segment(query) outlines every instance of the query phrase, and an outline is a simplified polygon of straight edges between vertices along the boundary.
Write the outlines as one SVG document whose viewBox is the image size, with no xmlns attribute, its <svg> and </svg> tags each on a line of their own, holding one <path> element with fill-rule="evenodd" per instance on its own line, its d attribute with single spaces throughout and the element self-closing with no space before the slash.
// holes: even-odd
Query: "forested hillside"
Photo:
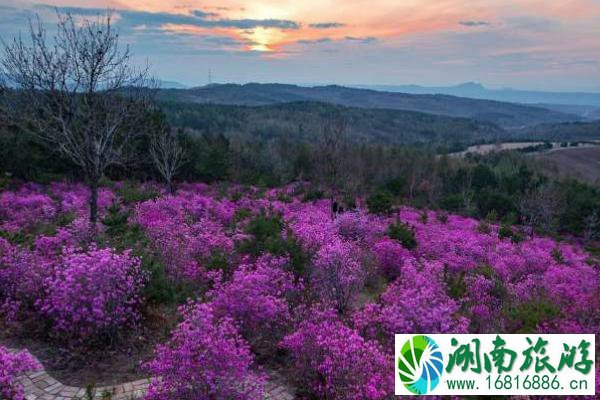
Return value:
<svg viewBox="0 0 600 400">
<path fill-rule="evenodd" d="M 338 106 L 331 104 L 312 102 L 298 102 L 255 107 L 227 105 L 180 103 L 169 102 L 161 104 L 171 123 L 176 126 L 196 129 L 203 133 L 250 137 L 258 139 L 284 138 L 306 142 L 314 141 L 320 134 L 323 124 L 334 115 L 344 116 L 348 126 L 348 136 L 357 141 L 384 144 L 400 144 L 435 143 L 439 145 L 464 144 L 505 138 L 508 133 L 494 124 L 463 118 L 454 118 L 415 112 L 385 109 L 370 109 Z"/>
<path fill-rule="evenodd" d="M 317 101 L 355 107 L 395 109 L 456 117 L 472 118 L 481 121 L 490 122 L 506 127 L 516 127 L 539 124 L 583 120 L 579 116 L 531 106 L 487 100 L 463 98 L 445 95 L 419 95 L 378 91 L 337 86 L 303 87 L 294 85 L 274 84 L 226 84 L 224 85 L 211 85 L 187 90 L 175 89 L 161 90 L 158 94 L 159 99 L 172 101 L 243 105 L 264 105 L 302 101 Z"/>
<path fill-rule="evenodd" d="M 553 124 L 544 124 L 533 127 L 525 128 L 516 132 L 520 136 L 528 136 L 532 139 L 536 139 L 556 141 L 571 141 L 596 139 L 600 138 L 600 121 L 596 121 L 592 122 L 576 122 Z"/>
<path fill-rule="evenodd" d="M 314 141 L 320 135 L 323 124 L 334 115 L 342 117 L 347 121 L 347 137 L 356 142 L 389 145 L 419 145 L 426 146 L 439 152 L 449 152 L 463 149 L 468 145 L 501 141 L 519 140 L 566 141 L 600 139 L 600 122 L 575 122 L 524 127 L 517 129 L 505 129 L 494 124 L 466 118 L 456 118 L 417 112 L 389 109 L 348 107 L 318 102 L 296 102 L 259 106 L 251 106 L 165 102 L 161 104 L 170 122 L 175 126 L 194 129 L 201 133 L 213 134 L 250 139 L 268 140 L 276 138 L 284 138 L 291 141 L 308 142 Z"/>
</svg>

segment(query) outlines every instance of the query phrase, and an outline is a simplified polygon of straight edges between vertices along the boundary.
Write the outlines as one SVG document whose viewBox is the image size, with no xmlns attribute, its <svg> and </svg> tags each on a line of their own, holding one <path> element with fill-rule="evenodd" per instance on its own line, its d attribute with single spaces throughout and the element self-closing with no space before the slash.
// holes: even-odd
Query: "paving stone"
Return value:
<svg viewBox="0 0 600 400">
<path fill-rule="evenodd" d="M 25 400 L 72 400 L 78 398 L 84 400 L 87 392 L 85 388 L 66 386 L 49 375 L 45 370 L 27 373 L 17 378 L 18 383 L 23 387 Z M 94 389 L 94 399 L 102 399 L 103 394 L 107 392 L 112 395 L 112 400 L 122 400 L 141 399 L 146 393 L 151 382 L 151 378 L 147 378 L 112 386 L 99 387 Z M 289 387 L 279 373 L 272 371 L 269 379 L 265 387 L 266 390 L 265 399 L 272 400 L 294 400 L 294 389 Z M 16 349 L 10 349 L 11 352 L 16 352 Z M 158 376 L 157 380 L 162 379 Z"/>
</svg>

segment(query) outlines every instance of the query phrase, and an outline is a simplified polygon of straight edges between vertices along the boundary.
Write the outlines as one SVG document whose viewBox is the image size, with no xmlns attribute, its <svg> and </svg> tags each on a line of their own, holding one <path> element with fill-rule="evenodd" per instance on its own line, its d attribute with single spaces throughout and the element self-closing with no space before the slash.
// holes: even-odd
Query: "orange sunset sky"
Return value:
<svg viewBox="0 0 600 400">
<path fill-rule="evenodd" d="M 55 7 L 82 16 L 91 16 L 111 8 L 124 41 L 129 42 L 138 62 L 148 59 L 155 74 L 162 78 L 194 85 L 206 83 L 209 68 L 217 82 L 285 82 L 305 84 L 398 84 L 447 85 L 467 81 L 478 81 L 493 87 L 511 86 L 520 88 L 550 90 L 600 90 L 600 0 L 520 0 L 440 0 L 436 1 L 398 0 L 305 0 L 301 1 L 239 0 L 212 1 L 208 0 L 153 1 L 131 0 L 114 1 L 52 0 L 26 1 L 0 0 L 0 36 L 5 40 L 27 29 L 27 19 L 36 13 L 49 24 L 55 20 Z"/>
</svg>

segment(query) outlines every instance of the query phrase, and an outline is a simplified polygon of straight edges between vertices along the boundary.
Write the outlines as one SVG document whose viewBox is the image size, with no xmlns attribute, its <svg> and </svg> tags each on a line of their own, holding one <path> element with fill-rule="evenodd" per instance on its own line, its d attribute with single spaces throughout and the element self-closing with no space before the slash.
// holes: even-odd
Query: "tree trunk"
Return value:
<svg viewBox="0 0 600 400">
<path fill-rule="evenodd" d="M 89 201 L 90 211 L 90 227 L 95 233 L 98 214 L 98 181 L 93 179 L 90 183 L 90 197 Z"/>
</svg>

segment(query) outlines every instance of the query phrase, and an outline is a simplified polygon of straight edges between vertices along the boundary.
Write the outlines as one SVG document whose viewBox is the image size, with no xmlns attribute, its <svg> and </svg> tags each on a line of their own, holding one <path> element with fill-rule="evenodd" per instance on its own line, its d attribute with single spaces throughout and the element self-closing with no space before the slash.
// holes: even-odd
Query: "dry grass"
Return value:
<svg viewBox="0 0 600 400">
<path fill-rule="evenodd" d="M 538 154 L 535 157 L 547 170 L 556 175 L 562 177 L 569 177 L 579 179 L 592 184 L 600 185 L 600 146 L 592 147 L 570 148 L 559 149 L 549 152 Z"/>
</svg>

